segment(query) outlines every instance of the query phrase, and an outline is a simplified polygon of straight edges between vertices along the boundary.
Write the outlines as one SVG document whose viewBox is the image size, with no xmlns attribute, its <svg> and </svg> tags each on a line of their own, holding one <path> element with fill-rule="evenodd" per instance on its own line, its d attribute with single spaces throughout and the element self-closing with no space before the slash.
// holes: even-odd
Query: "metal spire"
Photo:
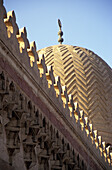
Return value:
<svg viewBox="0 0 112 170">
<path fill-rule="evenodd" d="M 63 37 L 63 33 L 61 29 L 62 25 L 60 19 L 58 19 L 59 31 L 58 33 L 59 37 L 58 41 L 61 45 L 63 41 L 62 35 Z"/>
</svg>

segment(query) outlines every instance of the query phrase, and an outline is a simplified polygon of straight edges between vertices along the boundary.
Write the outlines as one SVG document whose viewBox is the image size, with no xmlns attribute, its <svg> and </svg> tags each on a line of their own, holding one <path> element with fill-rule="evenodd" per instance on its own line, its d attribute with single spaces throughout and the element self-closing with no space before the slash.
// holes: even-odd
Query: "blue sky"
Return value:
<svg viewBox="0 0 112 170">
<path fill-rule="evenodd" d="M 29 41 L 35 41 L 37 46 L 37 50 L 49 46 L 58 44 L 58 26 L 57 22 L 58 18 L 62 21 L 62 29 L 64 33 L 64 40 L 63 44 L 75 45 L 89 49 L 93 51 L 108 63 L 112 69 L 112 50 L 111 52 L 112 46 L 112 0 L 4 0 L 4 5 L 7 11 L 7 12 L 13 10 L 15 11 L 17 23 L 19 28 L 26 27 Z"/>
</svg>

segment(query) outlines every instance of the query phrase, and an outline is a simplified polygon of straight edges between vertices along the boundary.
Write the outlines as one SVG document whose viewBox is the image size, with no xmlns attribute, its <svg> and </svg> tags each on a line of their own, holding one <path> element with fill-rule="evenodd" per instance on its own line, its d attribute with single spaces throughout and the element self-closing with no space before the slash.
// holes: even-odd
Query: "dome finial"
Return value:
<svg viewBox="0 0 112 170">
<path fill-rule="evenodd" d="M 63 41 L 62 35 L 63 37 L 63 33 L 61 29 L 62 25 L 60 19 L 58 19 L 59 31 L 58 33 L 59 37 L 58 41 L 61 45 Z"/>
</svg>

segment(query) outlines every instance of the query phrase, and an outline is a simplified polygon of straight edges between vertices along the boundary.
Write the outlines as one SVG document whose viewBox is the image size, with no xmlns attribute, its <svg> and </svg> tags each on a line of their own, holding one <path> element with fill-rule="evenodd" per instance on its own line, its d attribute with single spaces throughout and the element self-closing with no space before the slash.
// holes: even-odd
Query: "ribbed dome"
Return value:
<svg viewBox="0 0 112 170">
<path fill-rule="evenodd" d="M 78 102 L 81 110 L 85 110 L 83 111 L 88 115 L 94 126 L 99 132 L 103 137 L 104 140 L 109 143 L 112 143 L 112 69 L 98 56 L 91 51 L 81 47 L 66 45 L 57 45 L 49 47 L 48 47 L 38 51 L 38 54 L 44 54 L 46 65 L 52 65 L 53 67 L 55 77 L 56 75 L 60 76 L 61 82 L 62 85 L 66 85 L 68 93 L 73 95 L 73 98 L 74 102 Z"/>
</svg>

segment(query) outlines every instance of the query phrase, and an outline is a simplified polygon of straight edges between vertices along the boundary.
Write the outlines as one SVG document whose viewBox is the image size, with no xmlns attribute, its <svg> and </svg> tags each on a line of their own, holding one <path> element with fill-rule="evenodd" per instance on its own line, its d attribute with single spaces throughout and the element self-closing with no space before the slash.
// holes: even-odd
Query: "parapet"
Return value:
<svg viewBox="0 0 112 170">
<path fill-rule="evenodd" d="M 83 148 L 87 148 L 88 155 L 93 155 L 93 160 L 96 159 L 95 162 L 99 163 L 102 168 L 107 169 L 111 169 L 112 161 L 112 154 L 110 151 L 110 146 L 106 147 L 105 143 L 102 139 L 102 137 L 98 135 L 98 131 L 94 129 L 92 124 L 83 110 L 80 111 L 79 107 L 77 102 L 73 102 L 73 95 L 68 95 L 66 86 L 62 86 L 60 81 L 60 77 L 55 77 L 54 75 L 52 66 L 46 66 L 45 61 L 44 55 L 38 55 L 35 42 L 29 43 L 27 36 L 27 32 L 25 27 L 21 29 L 18 28 L 14 11 L 6 13 L 6 11 L 3 5 L 3 1 L 0 0 L 0 71 L 3 70 L 3 71 L 0 75 L 0 93 L 3 94 L 4 90 L 6 90 L 4 96 L 10 88 L 12 99 L 14 94 L 15 96 L 14 85 L 18 89 L 24 94 L 19 96 L 21 102 L 25 98 L 24 102 L 26 101 L 28 107 L 24 110 L 29 113 L 29 115 L 23 114 L 21 118 L 21 126 L 22 126 L 27 119 L 27 123 L 25 129 L 25 134 L 24 138 L 26 139 L 26 137 L 29 132 L 26 127 L 30 126 L 28 124 L 31 120 L 32 116 L 32 112 L 36 112 L 33 105 L 39 106 L 34 95 L 30 95 L 31 91 L 28 89 L 32 89 L 32 93 L 38 96 L 49 109 L 52 113 L 54 109 L 57 115 L 57 119 L 63 119 L 63 124 L 67 124 L 66 128 L 70 128 L 73 135 L 73 138 L 77 138 Z M 12 120 L 12 112 L 9 112 L 8 118 L 5 119 L 9 122 Z M 21 128 L 16 127 L 16 131 L 22 134 Z M 25 82 L 29 88 L 22 89 L 23 85 L 25 88 Z M 10 107 L 13 108 L 13 102 L 10 101 Z M 8 75 L 12 81 L 10 82 L 8 80 Z M 2 120 L 0 125 L 4 126 Z M 33 101 L 27 102 L 28 99 Z M 23 107 L 22 102 L 20 107 Z M 71 142 L 71 146 L 73 144 L 70 140 L 69 143 Z M 2 112 L 2 105 L 0 109 Z M 64 137 L 68 140 L 67 136 Z M 20 78 L 17 78 L 19 74 Z M 2 113 L 1 115 L 1 121 L 2 119 Z M 5 121 L 5 126 L 7 123 Z M 17 73 L 16 75 L 13 73 Z M 37 145 L 34 146 L 38 147 Z M 24 79 L 24 81 L 21 80 Z M 39 154 L 42 155 L 42 153 Z"/>
</svg>

